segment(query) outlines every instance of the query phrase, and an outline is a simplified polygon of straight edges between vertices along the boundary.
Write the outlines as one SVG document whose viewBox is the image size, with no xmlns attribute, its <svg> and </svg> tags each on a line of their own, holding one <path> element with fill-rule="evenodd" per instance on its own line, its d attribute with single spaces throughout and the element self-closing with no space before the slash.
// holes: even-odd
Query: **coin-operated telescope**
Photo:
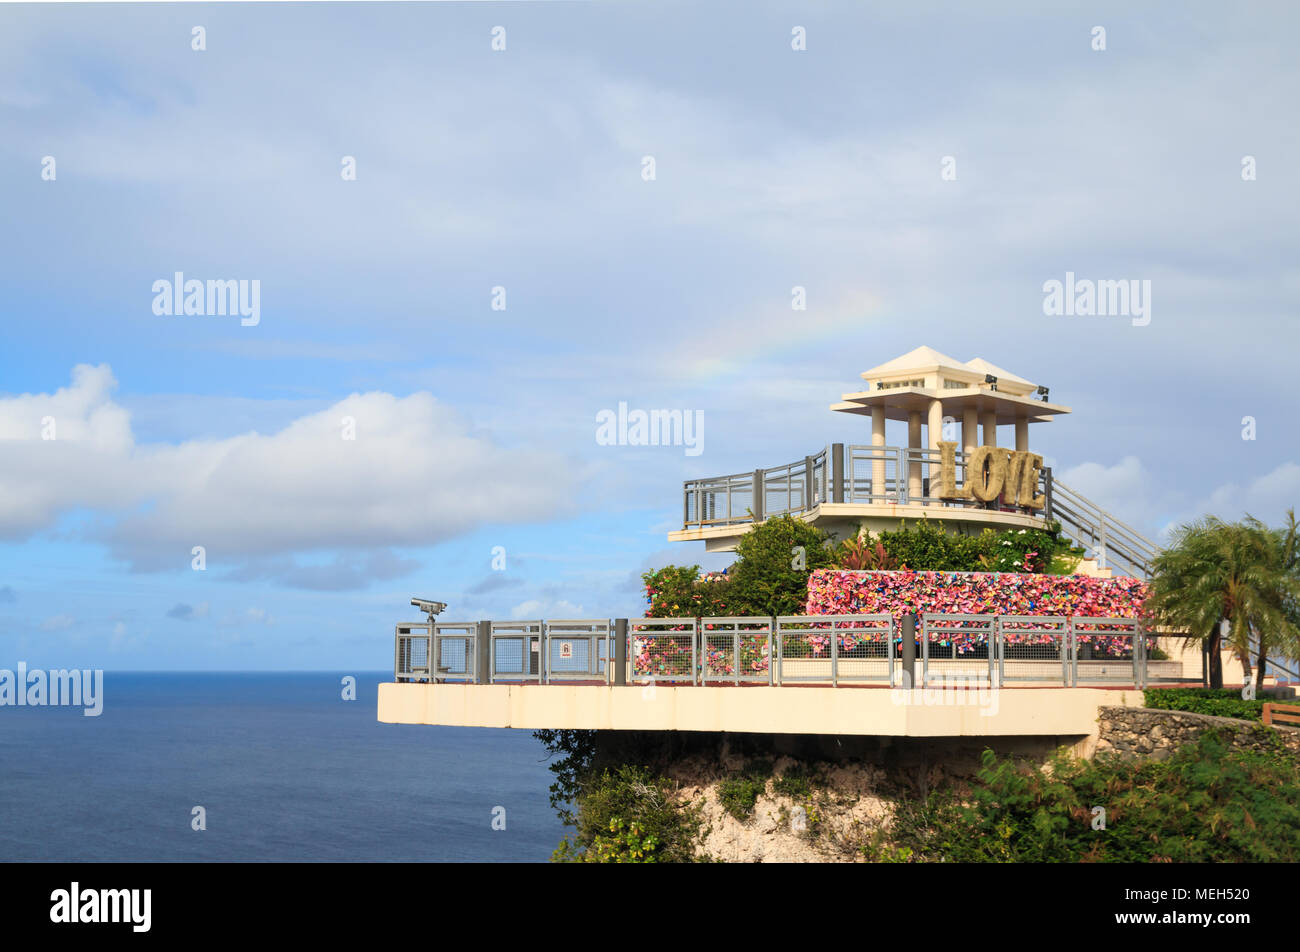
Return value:
<svg viewBox="0 0 1300 952">
<path fill-rule="evenodd" d="M 418 598 L 412 598 L 410 604 L 418 608 L 427 614 L 430 625 L 434 623 L 435 616 L 445 610 L 447 606 L 446 603 Z"/>
</svg>

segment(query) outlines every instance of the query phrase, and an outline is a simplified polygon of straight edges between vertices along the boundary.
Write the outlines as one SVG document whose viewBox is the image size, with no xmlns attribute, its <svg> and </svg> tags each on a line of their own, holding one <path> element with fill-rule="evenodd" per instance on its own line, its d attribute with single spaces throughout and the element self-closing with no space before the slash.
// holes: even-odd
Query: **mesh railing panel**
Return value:
<svg viewBox="0 0 1300 952">
<path fill-rule="evenodd" d="M 696 619 L 638 619 L 629 621 L 629 635 L 628 662 L 630 679 L 634 681 L 659 681 L 697 683 L 698 678 L 697 661 L 698 628 Z"/>
<path fill-rule="evenodd" d="M 999 633 L 997 666 L 1000 682 L 1023 681 L 1037 681 L 1066 683 L 1069 675 L 1069 622 L 1065 616 L 1004 616 L 998 618 Z"/>
<path fill-rule="evenodd" d="M 748 617 L 712 617 L 702 619 L 700 633 L 700 655 L 701 679 L 704 683 L 722 681 L 734 683 L 771 683 L 772 632 L 769 619 Z"/>
</svg>

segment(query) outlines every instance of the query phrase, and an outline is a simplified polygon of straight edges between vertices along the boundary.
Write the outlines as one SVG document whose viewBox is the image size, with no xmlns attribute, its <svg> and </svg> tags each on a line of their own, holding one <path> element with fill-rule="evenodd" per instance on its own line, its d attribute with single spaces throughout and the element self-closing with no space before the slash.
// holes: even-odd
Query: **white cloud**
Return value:
<svg viewBox="0 0 1300 952">
<path fill-rule="evenodd" d="M 1143 490 L 1150 476 L 1137 456 L 1125 456 L 1120 462 L 1110 466 L 1101 463 L 1087 462 L 1062 470 L 1059 474 L 1060 478 L 1072 488 L 1100 503 L 1112 504 Z"/>
<path fill-rule="evenodd" d="M 564 599 L 553 600 L 547 599 L 530 599 L 518 604 L 511 609 L 511 618 L 516 619 L 579 619 L 584 617 L 585 609 L 580 605 L 576 605 Z"/>
<path fill-rule="evenodd" d="M 1155 479 L 1136 456 L 1128 456 L 1112 466 L 1091 462 L 1061 471 L 1058 476 L 1065 483 L 1123 521 L 1149 533 L 1154 541 L 1166 544 L 1177 527 L 1202 516 L 1213 515 L 1230 522 L 1250 514 L 1273 526 L 1280 525 L 1286 510 L 1300 503 L 1300 464 L 1287 461 L 1263 475 L 1242 483 L 1231 482 L 1221 485 L 1199 499 L 1191 499 L 1187 493 L 1178 491 Z"/>
<path fill-rule="evenodd" d="M 1220 486 L 1166 525 L 1166 533 L 1178 526 L 1201 516 L 1212 515 L 1228 521 L 1234 521 L 1248 514 L 1275 528 L 1281 524 L 1287 510 L 1296 506 L 1300 500 L 1300 464 L 1288 461 L 1281 464 L 1268 473 L 1242 484 L 1228 483 Z"/>
<path fill-rule="evenodd" d="M 556 453 L 544 448 L 504 448 L 472 430 L 465 420 L 425 391 L 401 398 L 382 391 L 351 395 L 323 411 L 298 418 L 277 432 L 170 443 L 136 443 L 127 412 L 111 398 L 115 383 L 110 368 L 80 365 L 73 372 L 73 383 L 55 393 L 0 398 L 0 433 L 7 463 L 0 473 L 0 537 L 21 539 L 52 525 L 68 510 L 87 508 L 107 517 L 92 531 L 110 544 L 113 554 L 143 569 L 188 565 L 192 546 L 204 545 L 209 570 L 295 553 L 345 550 L 363 553 L 354 564 L 331 567 L 336 572 L 380 570 L 391 575 L 410 568 L 383 547 L 431 545 L 495 521 L 524 522 L 563 513 L 577 475 Z M 321 574 L 289 560 L 253 574 Z M 41 440 L 42 418 L 55 419 L 56 440 Z M 355 439 L 343 439 L 346 418 L 355 420 Z"/>
<path fill-rule="evenodd" d="M 1120 520 L 1146 532 L 1154 532 L 1157 527 L 1152 514 L 1169 508 L 1168 499 L 1162 500 L 1153 495 L 1153 490 L 1167 492 L 1167 487 L 1157 485 L 1151 474 L 1136 456 L 1129 455 L 1112 466 L 1094 462 L 1088 462 L 1062 470 L 1055 474 L 1062 482 Z"/>
</svg>

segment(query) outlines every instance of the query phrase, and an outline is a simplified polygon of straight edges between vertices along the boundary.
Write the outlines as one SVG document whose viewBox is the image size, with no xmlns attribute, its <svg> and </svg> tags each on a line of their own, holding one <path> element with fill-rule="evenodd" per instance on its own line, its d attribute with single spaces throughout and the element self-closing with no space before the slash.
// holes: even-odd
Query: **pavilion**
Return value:
<svg viewBox="0 0 1300 952">
<path fill-rule="evenodd" d="M 980 358 L 963 363 L 929 347 L 925 345 L 860 374 L 869 383 L 866 391 L 845 394 L 830 410 L 872 417 L 871 445 L 875 447 L 886 447 L 886 420 L 907 422 L 907 447 L 924 447 L 937 452 L 946 421 L 961 424 L 961 446 L 964 454 L 971 454 L 978 445 L 998 446 L 997 426 L 1014 426 L 1014 450 L 1029 450 L 1028 424 L 1049 421 L 1052 416 L 1069 413 L 1070 407 L 1047 403 L 1048 390 Z M 909 496 L 922 497 L 922 470 L 924 459 L 910 459 L 908 469 Z M 886 458 L 878 453 L 873 460 L 873 479 L 884 483 Z M 922 442 L 923 420 L 927 429 Z"/>
<path fill-rule="evenodd" d="M 724 476 L 687 480 L 683 487 L 683 527 L 668 534 L 669 541 L 704 541 L 707 551 L 732 551 L 749 528 L 771 517 L 789 513 L 835 535 L 898 528 L 901 521 L 932 520 L 952 532 L 975 533 L 986 529 L 1044 528 L 1054 520 L 1094 555 L 1102 575 L 1113 555 L 1126 571 L 1141 577 L 1147 575 L 1156 547 L 1136 531 L 1058 481 L 1030 448 L 1029 427 L 1071 412 L 1070 407 L 1048 402 L 1048 389 L 979 357 L 963 362 L 925 345 L 863 372 L 867 389 L 842 395 L 831 411 L 871 417 L 870 442 L 830 444 L 808 456 L 785 465 Z M 1020 457 L 1031 477 L 989 500 L 952 492 L 952 484 L 968 488 L 968 460 L 985 473 L 990 449 L 1002 447 L 1003 458 Z M 890 441 L 889 421 L 906 425 L 906 438 Z M 998 427 L 1011 428 L 1011 441 L 999 444 Z"/>
</svg>

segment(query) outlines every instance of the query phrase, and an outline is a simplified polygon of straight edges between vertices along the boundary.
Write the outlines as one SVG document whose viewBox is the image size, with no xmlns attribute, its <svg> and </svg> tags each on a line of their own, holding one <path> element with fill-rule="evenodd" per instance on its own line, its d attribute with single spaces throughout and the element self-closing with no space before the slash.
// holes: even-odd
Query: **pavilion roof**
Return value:
<svg viewBox="0 0 1300 952">
<path fill-rule="evenodd" d="M 969 372 L 972 368 L 966 364 L 938 351 L 923 345 L 907 353 L 862 373 L 862 377 L 868 380 L 905 374 L 909 372 L 937 368 L 950 369 Z"/>
</svg>

